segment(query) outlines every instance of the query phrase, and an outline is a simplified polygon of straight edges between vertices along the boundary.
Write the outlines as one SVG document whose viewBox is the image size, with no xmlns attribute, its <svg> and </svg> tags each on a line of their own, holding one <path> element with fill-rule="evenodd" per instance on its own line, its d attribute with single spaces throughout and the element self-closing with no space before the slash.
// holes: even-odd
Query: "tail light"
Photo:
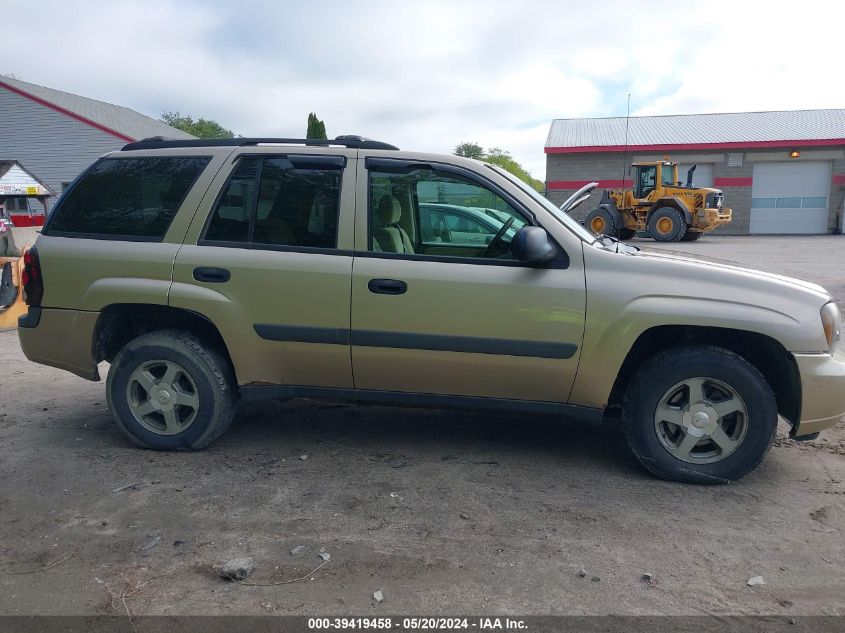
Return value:
<svg viewBox="0 0 845 633">
<path fill-rule="evenodd" d="M 40 306 L 44 290 L 43 279 L 38 254 L 35 248 L 29 248 L 23 255 L 24 268 L 21 274 L 21 283 L 23 287 L 23 299 L 27 305 L 35 307 Z"/>
</svg>

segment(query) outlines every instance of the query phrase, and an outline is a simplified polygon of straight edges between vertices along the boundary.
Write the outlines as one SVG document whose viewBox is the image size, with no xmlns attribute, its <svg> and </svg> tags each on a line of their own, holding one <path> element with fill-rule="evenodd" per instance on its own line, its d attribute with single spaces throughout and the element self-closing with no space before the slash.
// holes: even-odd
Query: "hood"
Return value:
<svg viewBox="0 0 845 633">
<path fill-rule="evenodd" d="M 569 213 L 587 199 L 595 188 L 598 187 L 599 182 L 590 182 L 581 187 L 562 203 L 559 208 L 565 213 Z"/>
<path fill-rule="evenodd" d="M 793 289 L 799 289 L 809 292 L 826 301 L 832 300 L 830 294 L 820 285 L 791 277 L 750 268 L 739 263 L 728 260 L 701 257 L 676 251 L 642 249 L 634 256 L 658 260 L 692 264 L 710 270 L 722 271 L 728 274 L 734 274 L 745 278 L 754 277 L 761 280 L 766 280 Z"/>
</svg>

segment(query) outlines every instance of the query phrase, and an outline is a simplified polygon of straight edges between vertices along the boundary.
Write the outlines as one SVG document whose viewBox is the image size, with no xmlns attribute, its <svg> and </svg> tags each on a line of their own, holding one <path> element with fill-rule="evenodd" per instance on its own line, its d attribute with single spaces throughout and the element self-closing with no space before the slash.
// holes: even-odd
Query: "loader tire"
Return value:
<svg viewBox="0 0 845 633">
<path fill-rule="evenodd" d="M 697 231 L 699 232 L 688 231 L 681 240 L 685 242 L 697 241 L 703 236 L 703 232 Z"/>
<path fill-rule="evenodd" d="M 651 212 L 648 219 L 648 229 L 651 235 L 655 240 L 665 242 L 678 242 L 682 240 L 687 233 L 689 228 L 683 214 L 677 209 L 673 207 L 661 207 Z"/>
<path fill-rule="evenodd" d="M 605 208 L 599 207 L 589 212 L 584 221 L 585 226 L 591 231 L 596 234 L 603 234 L 615 238 L 619 238 L 620 227 L 617 227 L 615 219 L 611 213 Z"/>
</svg>

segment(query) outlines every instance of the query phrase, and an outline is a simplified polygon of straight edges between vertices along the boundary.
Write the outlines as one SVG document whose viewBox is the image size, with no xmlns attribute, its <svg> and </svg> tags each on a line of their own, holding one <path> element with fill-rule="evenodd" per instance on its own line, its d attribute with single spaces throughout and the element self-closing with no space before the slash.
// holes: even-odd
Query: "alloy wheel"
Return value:
<svg viewBox="0 0 845 633">
<path fill-rule="evenodd" d="M 727 384 L 711 378 L 697 377 L 685 380 L 669 388 L 659 400 L 654 417 L 654 428 L 661 445 L 676 458 L 687 463 L 704 464 L 717 462 L 726 458 L 736 450 L 745 438 L 748 428 L 748 412 L 745 404 L 737 392 Z"/>
<path fill-rule="evenodd" d="M 127 400 L 129 408 L 136 421 L 149 431 L 161 435 L 175 435 L 187 429 L 196 419 L 199 408 L 199 396 L 195 382 L 184 368 L 172 361 L 154 360 L 145 363 L 136 368 L 130 376 L 127 387 Z"/>
</svg>

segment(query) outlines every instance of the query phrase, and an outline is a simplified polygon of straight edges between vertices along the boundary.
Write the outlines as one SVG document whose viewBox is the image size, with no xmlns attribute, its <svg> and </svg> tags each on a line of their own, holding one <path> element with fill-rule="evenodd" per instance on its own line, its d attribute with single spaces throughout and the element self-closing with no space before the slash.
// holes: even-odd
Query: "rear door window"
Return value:
<svg viewBox="0 0 845 633">
<path fill-rule="evenodd" d="M 299 249 L 306 248 L 335 249 L 337 242 L 341 174 L 346 162 L 343 157 L 290 155 L 282 157 L 242 157 L 232 173 L 210 217 L 202 243 L 259 248 Z"/>
<path fill-rule="evenodd" d="M 46 235 L 161 241 L 182 203 L 198 177 L 211 160 L 207 157 L 150 157 L 146 158 L 106 158 L 95 164 L 58 202 L 44 231 Z"/>
</svg>

